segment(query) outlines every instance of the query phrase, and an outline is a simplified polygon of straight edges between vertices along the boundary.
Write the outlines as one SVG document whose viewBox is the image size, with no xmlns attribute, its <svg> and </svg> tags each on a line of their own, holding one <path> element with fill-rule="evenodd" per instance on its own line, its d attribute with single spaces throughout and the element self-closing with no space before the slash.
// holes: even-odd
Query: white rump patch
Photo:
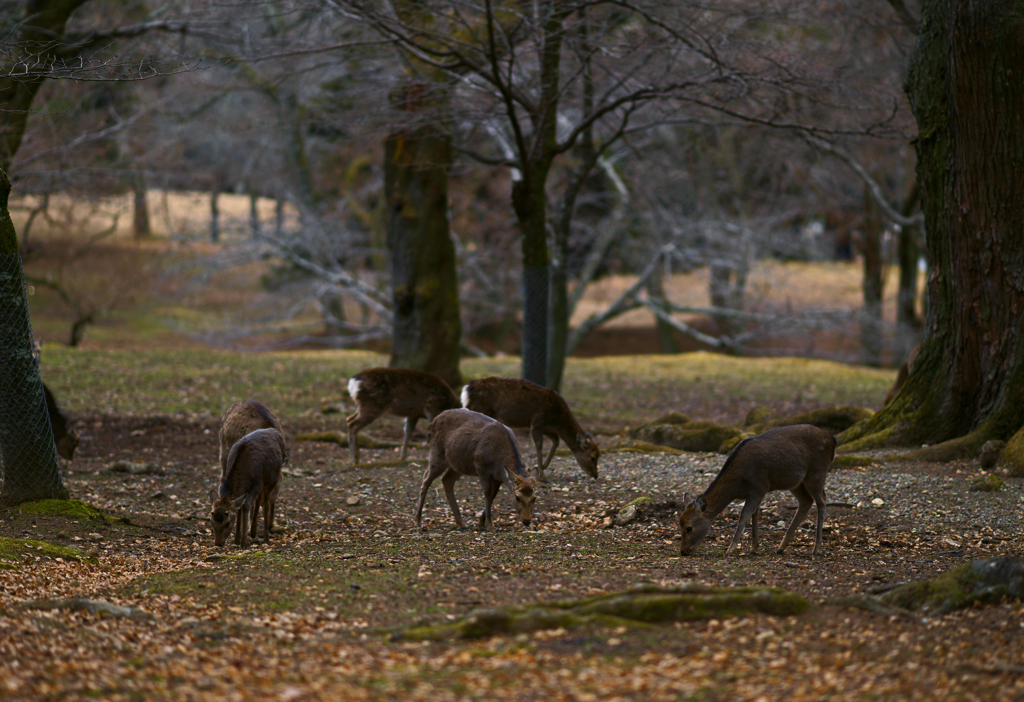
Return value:
<svg viewBox="0 0 1024 702">
<path fill-rule="evenodd" d="M 350 397 L 354 400 L 356 400 L 361 387 L 361 381 L 354 377 L 349 379 L 348 386 L 348 390 Z"/>
<path fill-rule="evenodd" d="M 463 388 L 461 392 L 461 400 L 463 408 L 468 408 L 470 400 L 469 393 L 469 386 L 467 383 Z"/>
</svg>

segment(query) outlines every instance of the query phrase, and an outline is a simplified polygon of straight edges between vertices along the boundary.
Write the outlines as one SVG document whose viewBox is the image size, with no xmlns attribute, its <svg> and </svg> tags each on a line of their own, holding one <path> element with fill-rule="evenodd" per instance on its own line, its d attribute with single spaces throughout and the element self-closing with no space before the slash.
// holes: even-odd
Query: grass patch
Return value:
<svg viewBox="0 0 1024 702">
<path fill-rule="evenodd" d="M 69 560 L 95 562 L 96 558 L 88 557 L 77 549 L 53 544 L 44 541 L 4 537 L 0 537 L 0 569 L 9 569 L 18 565 L 26 556 L 33 557 L 61 558 Z"/>
<path fill-rule="evenodd" d="M 288 422 L 320 414 L 321 405 L 347 400 L 347 378 L 368 367 L 386 365 L 389 357 L 371 352 L 327 350 L 262 353 L 246 353 L 200 349 L 114 350 L 85 350 L 47 344 L 42 353 L 44 377 L 70 413 L 137 415 L 168 415 L 217 420 L 231 403 L 242 398 L 260 399 Z M 581 421 L 615 430 L 642 423 L 673 409 L 686 410 L 698 418 L 740 423 L 752 405 L 780 406 L 797 400 L 811 406 L 857 405 L 877 408 L 895 372 L 799 358 L 739 358 L 696 351 L 687 354 L 569 359 L 562 392 Z M 461 368 L 465 381 L 490 375 L 519 377 L 520 359 L 513 357 L 462 360 Z M 714 418 L 693 412 L 709 413 L 724 400 L 730 401 Z"/>
<path fill-rule="evenodd" d="M 17 507 L 23 513 L 34 516 L 60 516 L 72 518 L 82 518 L 105 523 L 117 523 L 121 521 L 104 513 L 95 507 L 79 500 L 55 500 L 51 499 L 32 502 L 23 503 Z"/>
</svg>

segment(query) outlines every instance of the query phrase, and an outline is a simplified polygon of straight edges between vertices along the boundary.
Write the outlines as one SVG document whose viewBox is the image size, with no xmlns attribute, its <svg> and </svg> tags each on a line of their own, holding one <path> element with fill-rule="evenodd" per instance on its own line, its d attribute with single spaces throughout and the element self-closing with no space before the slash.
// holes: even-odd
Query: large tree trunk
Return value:
<svg viewBox="0 0 1024 702">
<path fill-rule="evenodd" d="M 861 336 L 862 364 L 870 366 L 880 367 L 882 351 L 882 297 L 884 278 L 884 265 L 882 253 L 882 221 L 878 206 L 869 192 L 865 190 L 865 215 L 862 240 L 863 272 L 862 290 L 863 294 L 863 305 L 861 313 Z"/>
<path fill-rule="evenodd" d="M 391 258 L 394 307 L 394 326 L 391 366 L 423 370 L 437 374 L 454 387 L 461 384 L 459 365 L 461 326 L 457 284 L 455 247 L 450 235 L 448 216 L 448 171 L 452 158 L 451 137 L 433 127 L 421 127 L 413 131 L 390 135 L 385 144 L 385 192 L 388 205 L 387 235 Z"/>
<path fill-rule="evenodd" d="M 63 485 L 36 357 L 33 353 L 33 339 L 23 270 L 15 230 L 8 211 L 8 201 L 11 185 L 6 173 L 0 170 L 0 478 L 0 504 L 11 504 L 47 498 L 67 499 L 68 494 Z"/>
<path fill-rule="evenodd" d="M 926 4 L 906 86 L 918 125 L 917 170 L 928 237 L 929 274 L 928 287 L 929 304 L 921 350 L 901 394 L 863 426 L 856 426 L 843 437 L 846 451 L 873 445 L 933 445 L 912 453 L 915 458 L 941 460 L 970 456 L 988 439 L 1008 439 L 1024 422 L 1024 337 L 1020 325 L 1024 306 L 1024 188 L 1024 143 L 1019 120 L 1024 111 L 1024 0 L 998 4 L 970 3 L 965 0 L 934 0 Z"/>
<path fill-rule="evenodd" d="M 548 385 L 547 370 L 550 271 L 549 254 L 547 246 L 545 178 L 535 173 L 513 184 L 512 199 L 521 230 L 523 259 L 523 314 L 521 338 L 522 377 L 543 386 Z"/>
</svg>

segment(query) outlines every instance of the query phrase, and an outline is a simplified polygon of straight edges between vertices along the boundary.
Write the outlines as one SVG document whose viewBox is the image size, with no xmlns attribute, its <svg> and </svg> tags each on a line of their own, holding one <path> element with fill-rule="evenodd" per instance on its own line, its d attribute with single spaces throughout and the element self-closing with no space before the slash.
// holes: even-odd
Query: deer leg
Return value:
<svg viewBox="0 0 1024 702">
<path fill-rule="evenodd" d="M 493 528 L 493 523 L 491 511 L 492 503 L 497 491 L 494 486 L 497 483 L 487 475 L 481 475 L 480 479 L 484 500 L 484 508 L 480 515 L 479 520 L 478 527 L 482 532 Z"/>
<path fill-rule="evenodd" d="M 268 498 L 264 516 L 265 516 L 265 534 L 266 540 L 269 544 L 271 531 L 273 526 L 276 504 L 276 500 L 279 492 L 280 484 L 279 482 L 271 492 Z"/>
<path fill-rule="evenodd" d="M 760 505 L 763 495 L 759 498 L 748 498 L 741 512 L 738 524 L 732 540 L 726 552 L 726 556 L 729 556 L 739 543 L 745 529 L 747 523 L 756 512 Z"/>
<path fill-rule="evenodd" d="M 550 450 L 543 464 L 544 469 L 548 468 L 555 453 L 559 445 L 559 437 L 556 435 L 549 435 L 549 437 L 552 441 L 552 445 Z"/>
<path fill-rule="evenodd" d="M 759 537 L 758 526 L 759 508 L 752 513 L 751 518 L 752 540 L 752 553 L 758 553 Z"/>
<path fill-rule="evenodd" d="M 454 484 L 459 479 L 460 475 L 449 468 L 442 477 L 442 482 L 446 496 L 451 507 L 456 522 L 459 528 L 463 529 L 466 528 L 457 503 L 454 492 Z"/>
<path fill-rule="evenodd" d="M 799 505 L 796 513 L 785 535 L 781 545 L 777 552 L 782 555 L 794 536 L 797 529 L 806 517 L 811 506 L 815 503 L 805 486 L 801 485 L 790 491 L 798 500 Z"/>
<path fill-rule="evenodd" d="M 418 421 L 419 417 L 406 417 L 404 423 L 404 436 L 400 454 L 400 461 L 405 461 L 412 434 Z"/>
<path fill-rule="evenodd" d="M 381 415 L 383 411 L 373 411 L 365 407 L 360 406 L 356 413 L 348 417 L 346 421 L 348 429 L 348 441 L 353 465 L 358 465 L 359 461 L 359 451 L 357 435 L 360 430 L 371 423 Z"/>
<path fill-rule="evenodd" d="M 535 445 L 536 449 L 538 465 L 537 470 L 537 478 L 538 482 L 544 482 L 544 471 L 546 464 L 543 459 L 543 451 L 542 449 L 544 436 L 542 430 L 537 427 L 531 427 L 531 437 Z M 557 437 L 556 442 L 557 445 Z"/>
<path fill-rule="evenodd" d="M 825 492 L 823 488 L 819 493 L 813 496 L 816 505 L 817 513 L 817 524 L 815 545 L 811 555 L 815 557 L 820 555 L 822 537 L 823 525 L 825 517 Z"/>
<path fill-rule="evenodd" d="M 415 513 L 415 519 L 417 527 L 421 527 L 422 517 L 422 512 L 428 490 L 433 481 L 437 478 L 441 471 L 435 470 L 435 463 L 428 463 L 428 466 L 424 473 L 421 488 L 420 494 Z"/>
</svg>

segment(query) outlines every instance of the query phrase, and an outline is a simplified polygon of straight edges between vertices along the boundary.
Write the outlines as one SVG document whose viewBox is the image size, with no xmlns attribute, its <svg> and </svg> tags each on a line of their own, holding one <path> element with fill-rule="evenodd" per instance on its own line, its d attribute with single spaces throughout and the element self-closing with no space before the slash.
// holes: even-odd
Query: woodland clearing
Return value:
<svg viewBox="0 0 1024 702">
<path fill-rule="evenodd" d="M 217 479 L 217 420 L 232 400 L 250 396 L 275 409 L 288 434 L 339 428 L 350 406 L 343 389 L 349 374 L 387 359 L 367 352 L 240 353 L 190 350 L 73 350 L 47 344 L 42 354 L 44 376 L 78 422 L 83 444 L 64 474 L 73 497 L 85 503 L 27 505 L 1 513 L 0 684 L 5 699 L 644 699 L 1019 699 L 1024 693 L 1024 606 L 1013 600 L 941 615 L 867 610 L 845 604 L 844 596 L 883 592 L 901 583 L 930 578 L 971 559 L 1021 554 L 1024 481 L 1008 477 L 995 492 L 971 490 L 985 473 L 975 461 L 952 464 L 891 463 L 874 453 L 868 466 L 832 469 L 823 558 L 810 559 L 811 520 L 785 555 L 774 554 L 793 501 L 787 493 L 771 493 L 762 508 L 762 553 L 723 558 L 740 503 L 718 518 L 711 539 L 689 557 L 679 557 L 674 514 L 684 492 L 706 488 L 725 458 L 717 454 L 615 451 L 624 430 L 674 409 L 699 418 L 739 424 L 753 405 L 765 405 L 783 416 L 841 403 L 877 408 L 894 373 L 801 359 L 740 359 L 703 353 L 571 360 L 564 393 L 580 420 L 605 448 L 597 482 L 584 475 L 565 451 L 556 456 L 530 529 L 516 523 L 505 491 L 499 493 L 493 532 L 459 531 L 439 490 L 428 495 L 424 531 L 415 530 L 412 513 L 425 461 L 422 439 L 406 465 L 396 463 L 401 421 L 384 417 L 364 431 L 391 447 L 366 450 L 365 465 L 350 467 L 346 450 L 336 444 L 294 442 L 278 505 L 286 532 L 247 548 L 215 548 L 207 529 L 206 495 Z M 412 624 L 443 624 L 498 605 L 557 601 L 647 585 L 684 585 L 784 587 L 809 599 L 811 610 L 792 616 L 753 614 L 656 625 L 590 624 L 467 640 L 398 642 L 393 636 Z M 516 375 L 518 358 L 465 360 L 464 376 Z M 46 604 L 85 597 L 128 608 L 117 616 Z M 460 505 L 474 514 L 482 501 L 473 480 L 455 486 Z M 620 507 L 646 497 L 636 522 L 614 526 Z M 119 461 L 136 472 L 111 471 Z"/>
</svg>

